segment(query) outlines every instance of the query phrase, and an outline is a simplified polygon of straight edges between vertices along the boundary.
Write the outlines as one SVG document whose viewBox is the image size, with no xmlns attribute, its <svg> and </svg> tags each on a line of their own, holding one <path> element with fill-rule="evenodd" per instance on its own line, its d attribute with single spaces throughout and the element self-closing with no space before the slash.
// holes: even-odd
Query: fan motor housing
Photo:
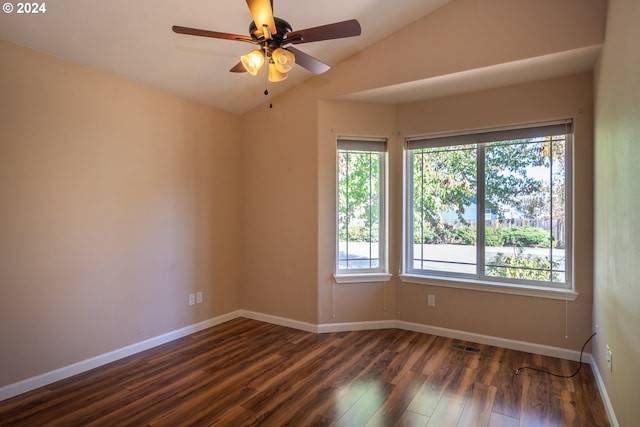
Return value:
<svg viewBox="0 0 640 427">
<path fill-rule="evenodd" d="M 274 17 L 277 33 L 271 35 L 271 40 L 266 40 L 262 34 L 258 38 L 257 34 L 263 33 L 258 31 L 257 27 L 254 21 L 251 22 L 249 28 L 249 32 L 254 40 L 263 46 L 263 48 L 270 52 L 282 46 L 282 42 L 286 35 L 288 33 L 292 31 L 291 25 L 283 19 L 276 17 Z"/>
</svg>

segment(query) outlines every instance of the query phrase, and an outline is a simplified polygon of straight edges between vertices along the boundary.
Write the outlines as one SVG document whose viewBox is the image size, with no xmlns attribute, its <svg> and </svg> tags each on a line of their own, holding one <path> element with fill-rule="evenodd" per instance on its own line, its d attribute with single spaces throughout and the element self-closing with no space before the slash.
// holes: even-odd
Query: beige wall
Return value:
<svg viewBox="0 0 640 427">
<path fill-rule="evenodd" d="M 570 118 L 574 120 L 574 162 L 573 167 L 574 189 L 574 214 L 573 218 L 574 238 L 574 284 L 579 296 L 574 302 L 524 296 L 520 296 L 402 283 L 399 292 L 399 303 L 400 318 L 404 320 L 488 335 L 564 348 L 578 350 L 591 333 L 591 308 L 593 299 L 592 256 L 592 181 L 593 148 L 592 121 L 592 74 L 584 74 L 404 105 L 398 107 L 398 128 L 403 137 L 423 134 L 503 126 L 521 123 L 539 122 Z M 431 309 L 426 307 L 427 293 L 436 295 L 437 306 Z M 567 338 L 565 338 L 565 319 L 568 323 Z"/>
<path fill-rule="evenodd" d="M 243 267 L 242 299 L 244 308 L 253 311 L 315 324 L 317 320 L 317 182 L 316 141 L 317 113 L 314 102 L 310 103 L 304 87 L 273 102 L 273 109 L 266 106 L 254 110 L 243 117 L 242 141 L 243 166 L 242 196 L 244 204 L 242 249 Z"/>
<path fill-rule="evenodd" d="M 640 387 L 638 368 L 640 364 L 640 286 L 637 269 L 640 258 L 640 222 L 638 218 L 640 206 L 640 86 L 640 3 L 634 0 L 611 0 L 609 9 L 606 42 L 596 78 L 595 143 L 595 288 L 594 323 L 600 325 L 592 353 L 605 384 L 620 426 L 636 426 L 640 417 L 638 402 Z M 612 371 L 606 366 L 605 345 L 610 345 L 613 355 Z"/>
<path fill-rule="evenodd" d="M 563 340 L 564 302 L 438 288 L 438 311 L 426 312 L 421 304 L 429 287 L 400 284 L 396 274 L 388 284 L 332 285 L 335 250 L 335 133 L 390 137 L 391 176 L 391 265 L 394 275 L 399 267 L 401 215 L 401 134 L 433 130 L 437 121 L 423 122 L 422 115 L 434 108 L 448 108 L 439 127 L 471 127 L 574 115 L 578 106 L 590 103 L 590 89 L 583 85 L 588 76 L 569 77 L 566 89 L 557 80 L 402 106 L 337 102 L 330 99 L 352 92 L 451 74 L 516 60 L 599 45 L 604 39 L 604 0 L 540 0 L 530 2 L 455 0 L 435 12 L 281 96 L 239 117 L 15 46 L 0 43 L 3 66 L 0 70 L 0 137 L 0 298 L 0 343 L 10 351 L 0 353 L 1 386 L 240 308 L 309 323 L 400 319 L 576 349 L 589 322 L 590 273 L 581 273 L 579 300 L 569 305 L 570 340 Z M 473 324 L 488 308 L 478 310 L 472 319 L 447 310 L 475 311 L 477 300 L 491 308 L 514 303 L 520 317 L 511 327 L 490 322 Z M 530 110 L 517 114 L 510 107 L 524 105 L 516 96 L 531 95 L 536 88 L 569 95 L 550 111 L 544 112 L 538 97 Z M 188 292 L 205 291 L 205 304 L 190 307 L 185 303 Z M 503 99 L 495 114 L 474 115 L 494 99 Z M 544 328 L 532 328 L 524 317 L 547 316 Z M 580 168 L 587 187 L 591 178 L 585 168 L 591 150 L 587 147 Z M 544 22 L 549 31 L 521 31 L 533 22 Z M 464 108 L 464 123 L 459 123 L 451 109 Z M 590 199 L 585 196 L 577 203 L 590 211 Z M 589 247 L 578 258 L 582 266 Z M 588 213 L 577 224 L 590 222 Z M 412 61 L 384 60 L 407 57 Z"/>
<path fill-rule="evenodd" d="M 6 385 L 190 325 L 239 308 L 240 252 L 239 119 L 235 116 L 17 46 L 0 41 L 0 95 L 0 348 L 0 386 Z M 204 303 L 189 308 L 188 292 L 204 291 Z"/>
<path fill-rule="evenodd" d="M 600 0 L 577 0 L 522 2 L 488 1 L 456 0 L 334 67 L 327 74 L 312 78 L 275 100 L 271 109 L 265 104 L 243 116 L 244 214 L 243 257 L 246 263 L 243 269 L 243 304 L 251 310 L 313 323 L 326 323 L 392 319 L 396 317 L 396 276 L 387 284 L 356 284 L 333 286 L 332 277 L 335 255 L 335 132 L 393 137 L 397 147 L 400 140 L 393 132 L 398 130 L 394 107 L 369 104 L 363 108 L 329 100 L 352 92 L 469 70 L 542 55 L 595 46 L 603 43 L 605 2 Z M 535 331 L 523 335 L 514 330 L 502 331 L 502 335 L 575 349 L 579 349 L 589 322 L 589 303 L 591 278 L 584 274 L 585 286 L 580 303 L 570 305 L 570 316 L 580 328 L 565 341 L 563 327 L 560 338 Z M 506 105 L 497 118 L 484 116 L 484 121 L 519 122 L 528 120 L 511 114 Z M 399 265 L 399 243 L 392 241 L 392 272 L 396 273 Z M 551 31 L 521 31 L 536 20 L 544 23 Z M 392 197 L 400 198 L 401 181 L 396 174 Z M 390 211 L 392 226 L 399 231 L 400 213 Z M 447 327 L 463 329 L 474 327 L 461 319 Z M 541 308 L 557 311 L 558 301 L 546 301 Z M 586 87 L 585 97 L 571 101 L 577 103 L 587 101 L 592 89 Z M 401 162 L 401 153 L 390 153 L 391 162 Z M 564 306 L 562 302 L 562 314 L 550 316 L 564 324 Z M 410 316 L 415 320 L 428 322 L 424 314 Z M 499 327 L 483 328 L 484 333 L 499 332 Z M 590 201 L 584 198 L 586 210 L 591 211 Z M 576 107 L 572 104 L 563 109 L 564 114 Z M 537 107 L 542 108 L 543 101 L 536 96 Z M 511 105 L 522 105 L 522 101 L 510 100 Z M 427 288 L 418 286 L 420 294 Z M 399 174 L 397 166 L 391 173 Z"/>
<path fill-rule="evenodd" d="M 336 284 L 333 279 L 336 260 L 336 146 L 337 136 L 387 137 L 389 148 L 396 143 L 396 107 L 392 105 L 368 104 L 328 101 L 324 101 L 319 104 L 318 149 L 319 179 L 319 222 L 318 245 L 319 249 L 318 266 L 319 323 L 334 323 L 396 319 L 395 290 L 396 276 L 389 282 Z M 389 168 L 389 189 L 390 205 L 395 206 L 402 200 L 400 196 L 402 187 L 398 187 L 398 176 L 396 152 L 390 150 L 387 160 L 395 166 Z M 397 208 L 389 211 L 389 228 L 394 231 L 401 226 Z M 399 259 L 395 241 L 391 241 L 390 265 L 397 266 Z"/>
<path fill-rule="evenodd" d="M 319 209 L 319 323 L 327 323 L 394 319 L 570 349 L 578 350 L 591 333 L 591 310 L 593 299 L 592 256 L 593 151 L 592 118 L 592 73 L 585 74 L 396 106 L 325 101 L 320 103 L 319 138 Z M 572 302 L 524 296 L 508 295 L 400 282 L 397 273 L 401 267 L 402 235 L 403 141 L 405 136 L 555 120 L 574 118 L 575 132 L 574 169 L 575 238 L 574 257 L 574 281 L 579 297 Z M 336 139 L 338 135 L 353 135 L 387 137 L 389 141 L 390 235 L 390 271 L 395 276 L 387 283 L 335 284 L 332 277 L 335 263 L 335 185 Z M 435 294 L 437 302 L 436 308 L 427 308 L 427 294 Z"/>
</svg>

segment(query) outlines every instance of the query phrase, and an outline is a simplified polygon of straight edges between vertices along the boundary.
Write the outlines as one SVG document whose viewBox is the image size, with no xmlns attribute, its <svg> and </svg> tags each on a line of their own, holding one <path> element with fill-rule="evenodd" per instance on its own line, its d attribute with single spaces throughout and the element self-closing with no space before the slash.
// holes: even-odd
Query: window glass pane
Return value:
<svg viewBox="0 0 640 427">
<path fill-rule="evenodd" d="M 409 273 L 474 279 L 489 283 L 504 282 L 532 285 L 570 287 L 571 212 L 569 187 L 571 122 L 563 123 L 468 134 L 412 138 L 405 141 L 407 152 L 407 204 L 406 269 Z M 488 134 L 497 138 L 489 141 Z"/>
<path fill-rule="evenodd" d="M 488 144 L 485 150 L 485 261 L 485 272 L 486 276 L 531 281 L 564 282 L 564 238 L 565 173 L 564 136 L 505 141 Z"/>
<path fill-rule="evenodd" d="M 476 194 L 476 145 L 461 145 L 458 146 L 425 148 L 413 151 L 411 156 L 412 172 L 412 207 L 411 211 L 412 223 L 412 259 L 411 269 L 443 273 L 476 274 L 477 267 L 476 236 L 477 211 Z"/>
<path fill-rule="evenodd" d="M 371 151 L 338 150 L 338 270 L 382 269 L 381 254 L 381 208 L 382 204 L 381 181 L 383 153 Z"/>
<path fill-rule="evenodd" d="M 551 192 L 552 196 L 551 215 L 549 219 L 549 226 L 551 234 L 551 245 L 550 250 L 553 270 L 551 276 L 551 281 L 555 282 L 566 283 L 566 245 L 567 241 L 566 226 L 566 208 L 567 204 L 566 195 L 567 188 L 566 183 L 566 135 L 552 136 L 552 151 L 550 154 L 552 161 L 550 174 L 552 182 Z"/>
</svg>

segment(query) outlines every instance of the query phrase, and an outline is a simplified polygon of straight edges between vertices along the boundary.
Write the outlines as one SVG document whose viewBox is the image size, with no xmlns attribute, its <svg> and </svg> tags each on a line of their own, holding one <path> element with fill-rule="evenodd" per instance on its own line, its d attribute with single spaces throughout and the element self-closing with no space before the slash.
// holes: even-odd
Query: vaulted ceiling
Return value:
<svg viewBox="0 0 640 427">
<path fill-rule="evenodd" d="M 255 48 L 251 44 L 235 41 L 175 34 L 170 27 L 177 25 L 248 36 L 252 16 L 245 0 L 194 0 L 172 1 L 140 0 L 134 1 L 58 0 L 46 3 L 45 13 L 32 14 L 0 13 L 0 38 L 71 61 L 154 87 L 234 113 L 244 113 L 312 77 L 312 73 L 299 66 L 294 67 L 286 81 L 268 84 L 264 70 L 256 76 L 228 71 L 239 62 L 239 57 Z M 295 47 L 332 66 L 361 53 L 371 46 L 386 43 L 385 38 L 447 5 L 470 7 L 468 2 L 453 0 L 403 0 L 397 3 L 386 0 L 326 0 L 319 2 L 304 0 L 274 0 L 274 15 L 289 21 L 294 31 L 356 18 L 362 26 L 362 36 L 302 44 Z M 602 45 L 597 43 L 578 49 L 561 49 L 564 42 L 560 37 L 558 52 L 504 63 L 489 64 L 485 67 L 420 78 L 345 94 L 339 97 L 346 100 L 401 103 L 576 73 L 593 69 Z M 446 27 L 446 34 L 437 34 L 438 42 L 448 47 L 448 37 L 473 37 L 473 30 L 467 30 L 462 26 Z M 392 51 L 383 61 L 396 61 L 404 67 L 411 66 L 411 58 L 395 58 Z M 553 31 L 540 22 L 521 32 Z M 515 7 L 510 1 L 497 7 L 506 14 Z M 410 42 L 419 47 L 422 35 Z M 401 50 L 401 46 L 391 43 L 392 49 Z M 263 93 L 268 86 L 268 99 Z"/>
<path fill-rule="evenodd" d="M 177 25 L 237 34 L 248 34 L 251 15 L 245 0 L 194 0 L 172 1 L 142 0 L 131 1 L 121 0 L 98 1 L 94 0 L 58 0 L 46 3 L 46 12 L 37 14 L 0 13 L 0 38 L 65 59 L 155 87 L 232 112 L 242 113 L 265 101 L 266 74 L 261 73 L 254 77 L 246 73 L 232 73 L 228 71 L 239 61 L 239 56 L 252 50 L 252 45 L 240 42 L 174 34 L 170 27 Z M 449 0 L 404 0 L 397 2 L 382 0 L 326 0 L 320 1 L 274 0 L 274 15 L 288 21 L 297 30 L 355 18 L 362 26 L 362 36 L 299 45 L 298 48 L 330 65 L 337 63 L 445 4 Z M 271 97 L 279 94 L 313 75 L 302 67 L 294 67 L 286 81 L 268 84 Z"/>
</svg>

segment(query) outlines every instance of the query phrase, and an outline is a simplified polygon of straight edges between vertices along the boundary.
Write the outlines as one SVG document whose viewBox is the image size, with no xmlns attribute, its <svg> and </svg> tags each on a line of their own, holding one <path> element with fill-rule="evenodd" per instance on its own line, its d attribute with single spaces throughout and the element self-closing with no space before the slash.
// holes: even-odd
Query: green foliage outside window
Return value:
<svg viewBox="0 0 640 427">
<path fill-rule="evenodd" d="M 558 274 L 551 270 L 558 268 L 558 263 L 547 259 L 548 258 L 532 255 L 524 255 L 520 253 L 509 255 L 499 253 L 488 262 L 487 269 L 487 275 L 495 277 L 510 278 L 551 282 L 557 282 L 559 279 Z"/>
<path fill-rule="evenodd" d="M 380 196 L 379 180 L 380 168 L 380 153 L 370 152 L 338 151 L 339 180 L 338 195 L 339 237 L 340 241 L 359 242 L 377 242 L 379 238 Z"/>
<path fill-rule="evenodd" d="M 485 273 L 489 276 L 551 282 L 561 280 L 555 270 L 560 264 L 545 257 L 523 252 L 522 248 L 538 248 L 561 247 L 565 242 L 552 240 L 554 230 L 562 239 L 564 223 L 565 189 L 565 136 L 561 135 L 547 138 L 492 142 L 493 143 L 427 147 L 415 149 L 411 153 L 412 228 L 414 245 L 453 245 L 476 246 L 478 242 L 477 220 L 486 221 L 483 238 L 485 247 L 514 247 L 517 251 L 512 255 L 499 254 L 485 263 Z M 485 214 L 476 219 L 475 208 L 483 206 Z M 482 182 L 478 182 L 478 167 L 484 167 L 480 174 Z M 427 250 L 436 255 L 438 250 L 433 247 Z M 544 224 L 542 228 L 526 224 Z M 483 197 L 482 203 L 478 203 L 478 196 Z M 464 212 L 472 207 L 473 212 Z"/>
<path fill-rule="evenodd" d="M 526 226 L 520 227 L 512 227 L 503 229 L 504 240 L 505 246 L 526 247 L 550 247 L 550 236 L 549 232 L 538 228 Z"/>
<path fill-rule="evenodd" d="M 549 232 L 540 228 L 525 226 L 516 226 L 505 228 L 485 228 L 485 242 L 486 246 L 497 247 L 505 246 L 522 247 L 549 247 L 550 243 Z M 476 231 L 475 227 L 465 226 L 454 230 L 459 242 L 451 242 L 472 246 L 476 244 Z"/>
</svg>

